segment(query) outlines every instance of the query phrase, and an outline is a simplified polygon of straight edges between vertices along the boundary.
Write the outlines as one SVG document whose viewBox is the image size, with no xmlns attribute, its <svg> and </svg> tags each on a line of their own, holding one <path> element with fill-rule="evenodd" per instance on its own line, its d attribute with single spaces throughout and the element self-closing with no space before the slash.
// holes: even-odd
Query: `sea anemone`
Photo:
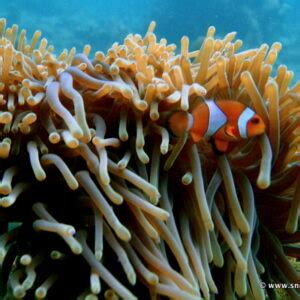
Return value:
<svg viewBox="0 0 300 300">
<path fill-rule="evenodd" d="M 106 53 L 98 52 L 89 59 L 91 46 L 85 46 L 82 53 L 75 54 L 75 49 L 67 50 L 56 56 L 45 38 L 40 40 L 41 32 L 35 32 L 29 44 L 24 29 L 18 34 L 18 25 L 6 29 L 6 20 L 0 19 L 0 105 L 1 141 L 0 146 L 1 168 L 0 198 L 1 232 L 0 240 L 1 292 L 6 299 L 86 299 L 160 299 L 164 297 L 175 299 L 263 299 L 276 297 L 276 290 L 262 287 L 276 282 L 291 284 L 287 291 L 293 299 L 300 299 L 298 266 L 300 233 L 298 225 L 300 198 L 299 147 L 300 119 L 299 115 L 300 83 L 290 87 L 294 74 L 281 64 L 274 75 L 273 66 L 281 49 L 280 42 L 240 52 L 242 40 L 235 40 L 235 31 L 220 39 L 215 38 L 215 27 L 210 27 L 199 50 L 189 52 L 189 38 L 182 37 L 180 52 L 165 39 L 158 40 L 153 32 L 156 23 L 151 23 L 145 36 L 129 34 L 122 44 L 115 43 Z M 267 125 L 266 134 L 235 143 L 229 153 L 221 154 L 214 151 L 210 140 L 202 139 L 198 145 L 191 142 L 188 133 L 175 137 L 167 126 L 167 115 L 174 110 L 188 111 L 198 102 L 209 98 L 239 101 L 254 109 Z"/>
</svg>

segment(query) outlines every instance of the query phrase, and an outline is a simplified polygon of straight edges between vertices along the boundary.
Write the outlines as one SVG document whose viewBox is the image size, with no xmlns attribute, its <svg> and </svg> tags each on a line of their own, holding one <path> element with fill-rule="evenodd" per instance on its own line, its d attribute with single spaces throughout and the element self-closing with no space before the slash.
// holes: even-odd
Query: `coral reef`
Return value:
<svg viewBox="0 0 300 300">
<path fill-rule="evenodd" d="M 2 180 L 0 184 L 0 234 L 1 293 L 5 299 L 96 299 L 100 298 L 113 299 L 159 299 L 165 297 L 175 299 L 263 299 L 276 297 L 276 290 L 261 288 L 261 282 L 299 283 L 298 259 L 300 238 L 298 223 L 300 198 L 299 151 L 299 114 L 300 84 L 290 87 L 294 74 L 281 64 L 274 77 L 271 72 L 282 44 L 274 43 L 270 48 L 265 43 L 256 49 L 239 51 L 243 41 L 235 39 L 235 33 L 230 33 L 222 39 L 214 38 L 215 28 L 210 27 L 200 49 L 190 52 L 188 37 L 182 37 L 180 52 L 165 39 L 158 40 L 153 32 L 156 23 L 151 23 L 145 36 L 129 34 L 122 44 L 115 43 L 105 54 L 99 51 L 90 59 L 90 45 L 85 46 L 82 53 L 76 55 L 74 48 L 54 56 L 54 50 L 38 30 L 27 44 L 24 29 L 19 33 L 16 25 L 6 29 L 6 19 L 0 20 L 0 106 L 1 141 L 0 150 Z M 166 125 L 169 113 L 176 110 L 188 111 L 201 100 L 210 98 L 240 101 L 254 109 L 263 119 L 267 127 L 266 134 L 236 143 L 229 154 L 214 154 L 210 141 L 204 140 L 194 145 L 187 134 L 180 137 L 173 136 Z M 288 290 L 292 299 L 299 299 L 299 286 Z"/>
</svg>

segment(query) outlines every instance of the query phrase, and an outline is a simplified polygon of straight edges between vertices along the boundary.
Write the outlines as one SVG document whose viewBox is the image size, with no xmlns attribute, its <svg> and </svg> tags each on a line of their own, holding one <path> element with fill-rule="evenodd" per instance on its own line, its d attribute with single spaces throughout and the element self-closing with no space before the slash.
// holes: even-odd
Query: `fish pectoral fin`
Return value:
<svg viewBox="0 0 300 300">
<path fill-rule="evenodd" d="M 234 126 L 230 125 L 226 125 L 224 130 L 227 135 L 233 138 L 238 138 L 235 132 L 236 131 Z"/>
<path fill-rule="evenodd" d="M 222 140 L 218 139 L 215 139 L 214 142 L 216 147 L 218 151 L 222 152 L 226 152 L 228 150 L 229 146 L 229 142 L 227 141 Z"/>
</svg>

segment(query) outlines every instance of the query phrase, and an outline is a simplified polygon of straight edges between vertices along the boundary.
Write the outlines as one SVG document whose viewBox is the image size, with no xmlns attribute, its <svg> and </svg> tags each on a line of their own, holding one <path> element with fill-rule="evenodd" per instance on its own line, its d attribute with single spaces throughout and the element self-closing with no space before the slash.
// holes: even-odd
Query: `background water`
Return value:
<svg viewBox="0 0 300 300">
<path fill-rule="evenodd" d="M 243 49 L 258 47 L 262 42 L 270 45 L 275 41 L 280 41 L 284 46 L 279 58 L 279 62 L 287 64 L 288 68 L 294 70 L 296 79 L 300 79 L 300 64 L 299 60 L 300 38 L 300 0 L 250 0 L 246 1 L 240 0 L 159 0 L 67 0 L 63 1 L 51 0 L 11 0 L 0 0 L 0 17 L 6 17 L 9 25 L 16 23 L 22 28 L 26 28 L 28 33 L 32 34 L 36 29 L 40 29 L 45 37 L 55 46 L 56 52 L 74 46 L 80 51 L 85 44 L 91 44 L 93 51 L 99 50 L 106 51 L 114 41 L 121 42 L 128 33 L 137 33 L 144 34 L 151 20 L 155 20 L 157 24 L 155 32 L 159 38 L 166 37 L 169 42 L 179 43 L 182 35 L 189 36 L 192 49 L 198 48 L 208 26 L 213 25 L 217 28 L 217 37 L 232 31 L 238 31 L 238 37 L 244 41 Z"/>
</svg>

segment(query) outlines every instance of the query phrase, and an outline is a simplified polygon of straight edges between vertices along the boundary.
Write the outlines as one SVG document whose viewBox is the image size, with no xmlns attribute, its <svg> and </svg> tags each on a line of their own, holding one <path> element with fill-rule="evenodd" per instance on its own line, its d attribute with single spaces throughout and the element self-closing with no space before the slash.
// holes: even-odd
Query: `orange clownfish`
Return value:
<svg viewBox="0 0 300 300">
<path fill-rule="evenodd" d="M 206 100 L 199 104 L 189 113 L 181 111 L 174 112 L 168 119 L 170 131 L 177 136 L 181 136 L 185 131 L 189 132 L 194 143 L 198 142 L 203 138 L 212 138 L 218 151 L 223 152 L 229 151 L 228 150 L 230 142 L 235 142 L 244 139 L 250 138 L 264 133 L 266 127 L 262 118 L 251 109 L 242 103 L 237 101 L 229 100 Z"/>
</svg>

